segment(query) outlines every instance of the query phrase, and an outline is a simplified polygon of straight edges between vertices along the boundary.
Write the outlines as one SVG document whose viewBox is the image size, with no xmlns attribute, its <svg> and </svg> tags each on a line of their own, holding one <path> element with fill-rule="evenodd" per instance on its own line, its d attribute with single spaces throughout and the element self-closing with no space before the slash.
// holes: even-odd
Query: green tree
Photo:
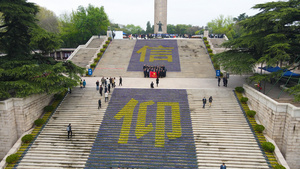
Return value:
<svg viewBox="0 0 300 169">
<path fill-rule="evenodd" d="M 0 47 L 2 47 L 1 51 L 5 52 L 7 55 L 15 57 L 22 57 L 26 56 L 30 53 L 31 49 L 29 45 L 31 37 L 30 32 L 32 29 L 37 27 L 36 22 L 36 17 L 34 16 L 38 13 L 38 8 L 32 3 L 28 3 L 24 0 L 17 0 L 13 2 L 9 0 L 2 0 L 0 3 L 0 12 L 3 16 L 3 21 L 0 26 L 1 31 L 0 34 Z"/>
<path fill-rule="evenodd" d="M 274 66 L 284 61 L 291 64 L 287 65 L 293 70 L 295 66 L 299 66 L 300 39 L 299 30 L 300 8 L 299 10 L 300 1 L 296 0 L 291 0 L 287 1 L 270 2 L 263 4 L 258 4 L 253 7 L 255 9 L 260 9 L 259 13 L 253 16 L 239 22 L 239 24 L 242 28 L 244 32 L 242 36 L 224 43 L 224 47 L 230 48 L 230 50 L 214 56 L 221 65 L 229 71 L 240 74 L 242 73 L 251 72 L 256 64 L 265 64 L 270 66 Z"/>
<path fill-rule="evenodd" d="M 154 29 L 153 31 L 151 24 L 150 23 L 150 21 L 147 22 L 146 33 L 149 34 L 153 34 L 154 33 Z"/>
<path fill-rule="evenodd" d="M 65 14 L 61 16 L 60 21 L 60 28 L 61 36 L 64 42 L 63 46 L 66 47 L 76 47 L 81 44 L 83 44 L 87 42 L 91 36 L 101 34 L 101 32 L 106 32 L 109 25 L 109 22 L 108 17 L 104 10 L 103 6 L 99 8 L 91 5 L 90 5 L 86 8 L 79 6 L 77 10 L 72 12 L 73 13 L 69 15 Z"/>
<path fill-rule="evenodd" d="M 175 25 L 169 24 L 167 26 L 167 30 L 169 34 L 175 34 Z"/>
<path fill-rule="evenodd" d="M 48 32 L 59 33 L 58 20 L 58 19 L 54 13 L 54 12 L 47 9 L 43 7 L 38 6 L 39 10 L 39 11 L 36 16 L 37 20 L 38 27 L 39 26 L 44 29 L 48 31 Z"/>
<path fill-rule="evenodd" d="M 229 17 L 225 18 L 224 15 L 220 15 L 219 17 L 215 19 L 210 22 L 207 23 L 207 27 L 210 32 L 210 33 L 217 34 L 227 34 L 225 35 L 229 38 L 227 39 L 233 39 L 234 35 L 235 37 L 235 32 L 233 28 L 234 24 L 233 18 L 231 17 Z"/>
<path fill-rule="evenodd" d="M 130 34 L 141 34 L 146 32 L 139 26 L 136 26 L 132 24 L 129 24 L 124 27 L 124 32 L 129 35 Z"/>
<path fill-rule="evenodd" d="M 34 28 L 30 33 L 32 38 L 31 39 L 30 45 L 33 49 L 37 49 L 41 50 L 44 55 L 49 53 L 55 49 L 59 49 L 61 44 L 62 44 L 62 41 L 57 33 L 49 32 L 41 28 Z"/>
<path fill-rule="evenodd" d="M 79 83 L 79 78 L 78 74 L 83 73 L 84 69 L 78 67 L 69 61 L 65 62 L 58 62 L 49 57 L 46 57 L 39 54 L 31 54 L 31 50 L 34 45 L 37 49 L 41 49 L 45 52 L 49 51 L 57 47 L 56 44 L 51 44 L 51 38 L 56 39 L 52 34 L 41 28 L 36 23 L 36 13 L 38 12 L 38 8 L 33 3 L 28 3 L 24 0 L 17 0 L 13 1 L 7 0 L 2 0 L 0 3 L 0 11 L 3 15 L 3 21 L 0 26 L 1 30 L 0 34 L 1 50 L 5 52 L 5 56 L 0 57 L 0 99 L 3 99 L 11 97 L 25 97 L 32 94 L 47 93 L 53 93 L 60 92 L 66 89 L 66 88 L 75 86 Z"/>
</svg>

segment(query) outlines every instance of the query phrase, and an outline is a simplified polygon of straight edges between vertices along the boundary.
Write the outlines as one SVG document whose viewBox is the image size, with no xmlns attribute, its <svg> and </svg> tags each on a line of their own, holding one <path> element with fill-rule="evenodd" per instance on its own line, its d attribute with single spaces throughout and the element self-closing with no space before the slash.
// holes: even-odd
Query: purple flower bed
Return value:
<svg viewBox="0 0 300 169">
<path fill-rule="evenodd" d="M 137 40 L 136 44 L 133 51 L 128 67 L 127 71 L 143 71 L 143 66 L 144 64 L 152 66 L 166 65 L 167 71 L 181 72 L 180 63 L 178 49 L 177 40 Z M 150 49 L 147 49 L 144 62 L 140 62 L 141 53 L 136 53 L 142 48 L 146 46 L 153 47 L 157 47 L 161 46 L 166 47 L 173 47 L 172 52 L 172 62 L 168 62 L 167 60 L 155 60 L 151 63 L 150 61 L 150 53 L 154 51 Z M 151 55 L 159 55 L 158 53 L 154 54 L 152 53 Z"/>
<path fill-rule="evenodd" d="M 85 168 L 108 168 L 112 167 L 139 168 L 198 168 L 197 163 L 191 120 L 187 96 L 186 90 L 160 89 L 120 89 L 116 88 L 113 93 L 92 149 Z M 159 147 L 156 146 L 156 137 L 157 107 L 157 102 L 174 102 L 179 103 L 181 134 L 181 136 L 171 140 L 167 134 L 172 132 L 172 113 L 171 106 L 165 106 L 164 120 L 160 117 L 158 121 L 163 120 L 165 123 L 164 142 L 163 146 Z M 118 120 L 115 117 L 119 112 L 131 99 L 135 99 L 137 104 L 135 106 L 131 120 L 131 125 L 127 128 L 129 132 L 127 143 L 118 143 L 122 129 L 124 117 Z M 136 135 L 136 127 L 138 116 L 139 107 L 142 102 L 153 101 L 154 104 L 147 106 L 145 127 L 152 123 L 153 129 L 138 139 Z"/>
</svg>

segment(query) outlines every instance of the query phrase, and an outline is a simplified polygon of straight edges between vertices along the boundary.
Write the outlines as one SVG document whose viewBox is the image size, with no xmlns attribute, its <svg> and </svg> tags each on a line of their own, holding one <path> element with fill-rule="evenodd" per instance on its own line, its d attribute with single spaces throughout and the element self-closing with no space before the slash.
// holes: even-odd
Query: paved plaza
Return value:
<svg viewBox="0 0 300 169">
<path fill-rule="evenodd" d="M 151 89 L 149 84 L 156 78 L 144 78 L 142 71 L 127 71 L 136 41 L 122 40 L 112 42 L 98 65 L 92 77 L 82 77 L 87 83 L 85 88 L 74 87 L 72 93 L 68 95 L 22 160 L 17 168 L 133 168 L 196 168 L 211 169 L 218 168 L 224 162 L 230 169 L 247 168 L 270 168 L 248 124 L 233 92 L 233 88 L 244 85 L 248 76 L 230 75 L 228 86 L 218 85 L 212 64 L 204 49 L 197 45 L 203 43 L 199 40 L 181 40 L 177 42 L 180 61 L 181 71 L 168 72 L 166 78 L 160 78 L 158 85 Z M 99 93 L 96 89 L 96 81 L 104 77 L 116 77 L 116 87 L 111 89 L 108 103 Z M 65 128 L 71 122 L 74 134 L 72 138 L 67 138 Z M 204 109 L 202 102 L 203 97 L 214 97 L 211 108 L 207 103 Z M 280 93 L 280 88 L 275 86 L 269 96 L 275 96 Z M 102 107 L 98 110 L 98 99 L 102 100 Z M 290 99 L 287 94 L 283 93 L 281 98 Z M 119 86 L 119 76 L 122 76 L 122 86 Z M 197 63 L 189 65 L 190 60 L 194 61 L 198 59 Z"/>
</svg>

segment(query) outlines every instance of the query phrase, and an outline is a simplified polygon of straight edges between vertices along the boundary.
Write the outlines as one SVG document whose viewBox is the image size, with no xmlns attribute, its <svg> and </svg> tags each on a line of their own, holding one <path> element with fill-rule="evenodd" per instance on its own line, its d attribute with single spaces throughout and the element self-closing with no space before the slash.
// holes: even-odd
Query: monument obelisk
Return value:
<svg viewBox="0 0 300 169">
<path fill-rule="evenodd" d="M 154 33 L 157 34 L 166 34 L 167 32 L 167 0 L 155 0 L 155 9 L 154 16 Z"/>
</svg>

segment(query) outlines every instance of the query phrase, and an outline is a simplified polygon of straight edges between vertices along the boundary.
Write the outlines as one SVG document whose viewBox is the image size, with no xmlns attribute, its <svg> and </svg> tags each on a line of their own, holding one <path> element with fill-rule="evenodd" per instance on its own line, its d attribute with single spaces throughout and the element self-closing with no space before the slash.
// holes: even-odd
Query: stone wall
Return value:
<svg viewBox="0 0 300 169">
<path fill-rule="evenodd" d="M 14 98 L 8 99 L 4 101 L 0 101 L 0 155 L 0 159 L 2 159 L 18 139 L 24 132 L 32 128 L 34 121 L 41 116 L 43 112 L 43 108 L 50 103 L 53 98 L 53 95 L 48 95 L 45 94 L 41 95 L 34 95 L 29 97 L 23 98 Z"/>
<path fill-rule="evenodd" d="M 245 84 L 244 83 L 245 95 L 248 99 L 248 104 L 257 112 L 256 117 L 265 127 L 265 132 L 269 137 L 275 141 L 286 160 L 289 165 L 291 169 L 299 169 L 300 165 L 299 160 L 300 162 L 300 108 L 292 105 L 288 103 L 279 103 L 275 101 L 269 97 L 260 92 Z"/>
</svg>

